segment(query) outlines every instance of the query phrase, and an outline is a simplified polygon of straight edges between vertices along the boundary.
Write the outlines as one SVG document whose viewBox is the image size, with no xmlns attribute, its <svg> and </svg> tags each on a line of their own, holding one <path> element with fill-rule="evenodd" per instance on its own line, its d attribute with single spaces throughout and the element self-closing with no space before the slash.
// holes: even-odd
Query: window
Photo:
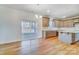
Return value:
<svg viewBox="0 0 79 59">
<path fill-rule="evenodd" d="M 36 31 L 36 22 L 34 21 L 22 21 L 21 24 L 22 28 L 21 26 L 22 29 L 22 33 L 35 33 Z"/>
</svg>

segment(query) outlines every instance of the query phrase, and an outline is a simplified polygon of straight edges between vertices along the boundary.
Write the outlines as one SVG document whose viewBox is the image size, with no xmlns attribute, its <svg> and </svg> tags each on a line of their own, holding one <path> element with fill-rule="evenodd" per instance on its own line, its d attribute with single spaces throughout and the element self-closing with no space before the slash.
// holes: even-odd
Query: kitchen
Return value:
<svg viewBox="0 0 79 59">
<path fill-rule="evenodd" d="M 49 22 L 47 21 L 49 23 L 46 23 L 47 24 L 49 25 L 49 26 L 46 27 L 43 27 L 43 37 L 45 40 L 48 36 L 49 37 L 57 36 L 59 40 L 67 44 L 72 44 L 78 41 L 79 41 L 79 27 L 78 29 L 79 25 L 79 16 L 77 16 L 75 17 L 66 18 L 60 19 L 53 19 L 52 21 L 52 25 L 54 22 L 54 26 L 51 26 L 50 25 Z M 45 24 L 44 22 L 43 24 L 45 25 Z M 49 20 L 50 22 L 50 19 Z M 45 21 L 46 21 L 46 20 L 45 19 Z"/>
</svg>

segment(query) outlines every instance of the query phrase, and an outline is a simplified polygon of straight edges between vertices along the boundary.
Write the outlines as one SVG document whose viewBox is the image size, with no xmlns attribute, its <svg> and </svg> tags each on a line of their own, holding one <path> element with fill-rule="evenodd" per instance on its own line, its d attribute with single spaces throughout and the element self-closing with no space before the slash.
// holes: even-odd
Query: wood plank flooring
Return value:
<svg viewBox="0 0 79 59">
<path fill-rule="evenodd" d="M 25 41 L 12 43 L 8 44 L 0 45 L 0 55 L 79 55 L 79 43 L 78 43 L 71 45 L 66 44 L 60 41 L 59 41 L 57 37 L 52 37 L 54 38 L 44 39 L 46 40 L 42 39 L 38 39 Z"/>
</svg>

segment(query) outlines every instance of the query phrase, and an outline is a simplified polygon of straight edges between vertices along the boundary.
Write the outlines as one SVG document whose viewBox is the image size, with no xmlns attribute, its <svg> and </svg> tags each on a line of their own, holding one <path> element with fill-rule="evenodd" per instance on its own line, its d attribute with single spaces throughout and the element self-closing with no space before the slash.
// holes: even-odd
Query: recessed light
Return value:
<svg viewBox="0 0 79 59">
<path fill-rule="evenodd" d="M 38 20 L 39 16 L 36 14 L 35 15 L 35 16 Z"/>
</svg>

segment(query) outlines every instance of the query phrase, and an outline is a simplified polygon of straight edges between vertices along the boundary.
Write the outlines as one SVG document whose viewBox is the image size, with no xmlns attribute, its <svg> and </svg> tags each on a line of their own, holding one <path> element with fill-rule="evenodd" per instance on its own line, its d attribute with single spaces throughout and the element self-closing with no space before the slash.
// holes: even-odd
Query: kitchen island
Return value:
<svg viewBox="0 0 79 59">
<path fill-rule="evenodd" d="M 64 29 L 59 30 L 59 37 L 58 35 L 59 40 L 65 43 L 69 44 L 74 43 L 78 41 L 79 41 L 79 30 L 75 28 L 64 28 L 66 29 L 62 28 Z"/>
<path fill-rule="evenodd" d="M 58 33 L 58 39 L 62 42 L 69 44 L 73 43 L 77 41 L 79 41 L 79 29 L 77 28 L 71 27 L 73 28 L 44 28 L 43 31 L 44 35 L 43 33 L 43 38 L 46 39 L 45 33 L 47 32 L 45 31 L 57 31 Z"/>
</svg>

